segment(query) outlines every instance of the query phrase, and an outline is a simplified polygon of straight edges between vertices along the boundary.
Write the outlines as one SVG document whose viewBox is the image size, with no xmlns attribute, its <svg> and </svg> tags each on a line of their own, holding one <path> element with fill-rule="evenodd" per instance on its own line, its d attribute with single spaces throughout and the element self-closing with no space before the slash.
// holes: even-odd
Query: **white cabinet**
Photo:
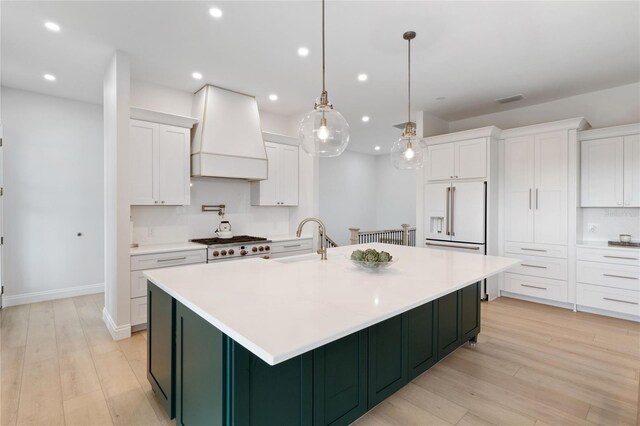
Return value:
<svg viewBox="0 0 640 426">
<path fill-rule="evenodd" d="M 640 207 L 640 134 L 632 134 L 585 140 L 581 141 L 581 207 Z"/>
<path fill-rule="evenodd" d="M 131 119 L 130 124 L 130 169 L 131 205 L 188 205 L 190 201 L 190 156 L 189 152 L 190 138 L 190 130 L 186 128 Z"/>
<path fill-rule="evenodd" d="M 568 213 L 567 208 L 568 162 L 568 140 L 566 130 L 550 133 L 509 138 L 505 140 L 505 237 L 507 241 L 525 242 L 545 244 L 567 244 L 567 229 Z"/>
<path fill-rule="evenodd" d="M 285 144 L 269 142 L 265 142 L 268 164 L 268 179 L 251 183 L 251 204 L 257 206 L 296 206 L 298 203 L 298 165 L 299 147 Z"/>
<path fill-rule="evenodd" d="M 269 258 L 273 259 L 304 254 L 308 254 L 313 252 L 313 239 L 310 237 L 302 237 L 288 240 L 273 241 L 270 245 L 270 249 Z"/>
<path fill-rule="evenodd" d="M 428 156 L 426 179 L 427 181 L 460 179 L 472 179 L 485 178 L 487 174 L 487 160 L 486 137 L 464 141 L 431 145 L 427 146 L 427 158 Z"/>
</svg>

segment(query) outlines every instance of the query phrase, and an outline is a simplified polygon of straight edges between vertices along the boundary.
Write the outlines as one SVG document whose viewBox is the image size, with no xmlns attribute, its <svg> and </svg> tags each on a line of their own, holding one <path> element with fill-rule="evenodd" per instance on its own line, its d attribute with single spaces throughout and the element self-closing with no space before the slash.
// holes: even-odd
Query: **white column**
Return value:
<svg viewBox="0 0 640 426">
<path fill-rule="evenodd" d="M 116 50 L 105 72 L 103 84 L 104 94 L 104 160 L 105 194 L 105 304 L 103 312 L 103 319 L 113 338 L 117 340 L 131 336 L 130 313 L 130 262 L 129 258 L 130 238 L 129 226 L 130 220 L 130 210 L 128 186 L 128 164 L 130 101 L 130 64 L 128 55 Z"/>
</svg>

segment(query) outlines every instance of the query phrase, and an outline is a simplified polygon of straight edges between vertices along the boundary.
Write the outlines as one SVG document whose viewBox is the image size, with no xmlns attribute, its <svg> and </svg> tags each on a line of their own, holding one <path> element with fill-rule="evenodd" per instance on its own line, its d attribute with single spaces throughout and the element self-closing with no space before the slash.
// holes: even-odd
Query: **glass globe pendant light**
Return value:
<svg viewBox="0 0 640 426">
<path fill-rule="evenodd" d="M 333 105 L 328 100 L 328 94 L 325 87 L 325 40 L 324 9 L 325 1 L 322 0 L 322 90 L 320 98 L 316 101 L 314 109 L 303 118 L 300 124 L 298 132 L 301 145 L 304 151 L 312 156 L 329 157 L 339 156 L 344 151 L 348 144 L 350 136 L 350 129 L 348 123 L 341 114 L 333 109 Z"/>
<path fill-rule="evenodd" d="M 397 169 L 406 170 L 417 170 L 423 167 L 426 146 L 422 140 L 416 136 L 416 129 L 414 124 L 411 120 L 411 105 L 410 101 L 411 87 L 411 40 L 416 37 L 416 33 L 412 31 L 408 31 L 403 34 L 403 38 L 408 41 L 408 120 L 405 125 L 402 135 L 393 145 L 390 152 L 390 156 L 392 163 Z"/>
</svg>

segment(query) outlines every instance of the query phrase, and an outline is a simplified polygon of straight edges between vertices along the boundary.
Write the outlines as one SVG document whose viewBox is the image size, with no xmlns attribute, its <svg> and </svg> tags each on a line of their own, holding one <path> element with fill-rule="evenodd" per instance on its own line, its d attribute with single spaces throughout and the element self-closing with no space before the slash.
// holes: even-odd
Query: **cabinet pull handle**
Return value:
<svg viewBox="0 0 640 426">
<path fill-rule="evenodd" d="M 638 302 L 635 302 L 623 300 L 611 298 L 605 297 L 603 297 L 603 300 L 618 302 L 623 303 L 629 304 L 638 305 Z"/>
<path fill-rule="evenodd" d="M 533 209 L 532 208 L 532 190 L 530 187 L 529 192 L 529 210 Z"/>
<path fill-rule="evenodd" d="M 446 227 L 446 235 L 451 235 L 450 228 L 450 194 L 451 188 L 447 186 L 446 197 L 446 222 L 447 220 Z"/>
<path fill-rule="evenodd" d="M 611 277 L 627 279 L 637 280 L 640 278 L 635 277 L 621 276 L 623 275 L 607 274 L 606 273 L 602 275 L 606 277 Z"/>
<path fill-rule="evenodd" d="M 186 260 L 186 256 L 184 257 L 173 258 L 161 259 L 157 259 L 157 262 L 166 262 L 171 261 Z"/>
<path fill-rule="evenodd" d="M 547 252 L 547 250 L 545 249 L 541 249 L 525 248 L 521 248 L 521 250 L 528 251 L 543 252 Z"/>
<path fill-rule="evenodd" d="M 285 248 L 289 248 L 300 247 L 301 245 L 302 244 L 299 244 L 295 245 L 288 245 L 282 246 Z"/>
<path fill-rule="evenodd" d="M 452 187 L 451 194 L 451 235 L 455 237 L 454 226 L 454 213 L 455 207 L 454 209 L 455 193 L 455 187 Z"/>
<path fill-rule="evenodd" d="M 548 289 L 545 287 L 536 286 L 524 284 L 520 284 L 521 286 L 530 288 L 546 290 Z"/>
<path fill-rule="evenodd" d="M 535 193 L 535 207 L 537 211 L 539 207 L 538 198 L 538 188 L 536 188 Z"/>
<path fill-rule="evenodd" d="M 438 244 L 429 242 L 425 242 L 425 245 L 432 246 L 444 247 L 449 248 L 457 248 L 471 250 L 478 250 L 481 248 L 478 246 L 468 246 L 456 245 Z"/>
<path fill-rule="evenodd" d="M 619 259 L 630 260 L 639 260 L 639 258 L 627 257 L 617 256 L 605 255 L 602 257 L 609 258 Z"/>
<path fill-rule="evenodd" d="M 547 267 L 546 266 L 542 266 L 527 264 L 521 264 L 521 266 L 535 268 L 543 269 L 547 269 Z"/>
</svg>

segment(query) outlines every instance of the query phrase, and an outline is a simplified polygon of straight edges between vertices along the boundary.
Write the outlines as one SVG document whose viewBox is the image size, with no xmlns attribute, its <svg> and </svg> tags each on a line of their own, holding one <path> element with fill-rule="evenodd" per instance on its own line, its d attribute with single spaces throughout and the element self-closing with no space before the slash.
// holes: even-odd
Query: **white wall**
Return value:
<svg viewBox="0 0 640 426">
<path fill-rule="evenodd" d="M 4 177 L 5 181 L 4 216 L 5 257 L 4 262 L 5 306 L 75 294 L 102 291 L 104 285 L 103 246 L 104 238 L 103 217 L 103 131 L 101 106 L 2 87 L 2 122 L 4 126 Z"/>
<path fill-rule="evenodd" d="M 408 224 L 412 226 L 416 226 L 416 172 L 409 170 L 398 170 L 392 164 L 388 155 L 376 156 L 376 229 L 380 230 L 387 229 L 400 229 L 400 224 Z"/>
<path fill-rule="evenodd" d="M 492 125 L 506 129 L 576 117 L 585 117 L 592 127 L 597 128 L 640 122 L 640 82 L 608 89 L 592 92 L 535 105 L 449 122 L 450 132 L 472 129 Z"/>
<path fill-rule="evenodd" d="M 130 104 L 132 106 L 185 116 L 191 116 L 193 97 L 192 93 L 163 86 L 139 80 L 132 80 L 130 87 Z"/>
<path fill-rule="evenodd" d="M 582 208 L 582 229 L 578 229 L 577 238 L 583 240 L 598 241 L 619 240 L 619 234 L 631 234 L 633 241 L 640 241 L 640 208 Z M 591 225 L 595 225 L 595 231 L 590 231 Z"/>
</svg>

